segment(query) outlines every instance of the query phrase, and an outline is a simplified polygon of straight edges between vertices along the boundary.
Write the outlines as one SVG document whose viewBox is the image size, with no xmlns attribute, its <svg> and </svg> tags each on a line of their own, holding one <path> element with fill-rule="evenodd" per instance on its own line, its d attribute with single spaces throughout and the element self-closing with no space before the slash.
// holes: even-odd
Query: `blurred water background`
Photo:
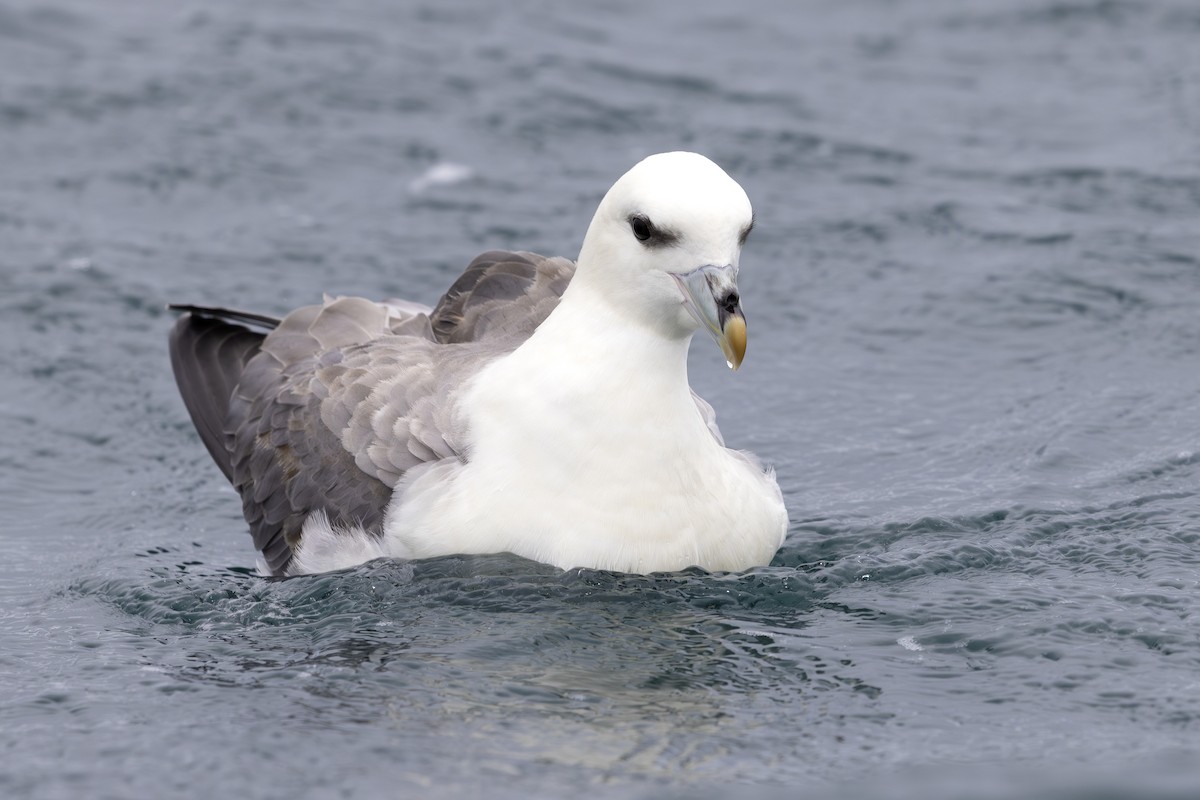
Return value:
<svg viewBox="0 0 1200 800">
<path fill-rule="evenodd" d="M 235 0 L 0 0 L 0 688 L 0 795 L 7 797 L 505 797 L 822 796 L 1195 796 L 1200 759 L 1200 7 L 1191 1 L 1035 0 L 696 3 Z M 718 160 L 750 193 L 759 223 L 743 257 L 741 286 L 751 332 L 746 367 L 732 375 L 707 340 L 692 349 L 692 383 L 716 406 L 726 440 L 775 464 L 794 524 L 773 565 L 738 575 L 568 573 L 506 556 L 370 564 L 347 573 L 276 582 L 258 579 L 239 503 L 199 443 L 173 385 L 165 350 L 169 300 L 282 312 L 328 293 L 435 300 L 476 253 L 498 247 L 574 256 L 596 203 L 611 182 L 646 153 L 692 149 Z"/>
</svg>

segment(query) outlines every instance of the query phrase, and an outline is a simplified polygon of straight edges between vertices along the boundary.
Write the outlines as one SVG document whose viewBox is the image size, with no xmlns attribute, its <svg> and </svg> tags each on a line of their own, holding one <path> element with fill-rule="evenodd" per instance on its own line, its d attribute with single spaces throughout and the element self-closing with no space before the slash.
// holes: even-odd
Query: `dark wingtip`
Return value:
<svg viewBox="0 0 1200 800">
<path fill-rule="evenodd" d="M 274 329 L 280 324 L 281 319 L 267 315 L 231 309 L 184 304 L 169 303 L 166 308 L 172 311 L 247 325 L 269 329 Z"/>
<path fill-rule="evenodd" d="M 169 351 L 171 364 L 182 399 L 205 446 L 226 477 L 232 480 L 232 469 L 226 443 L 225 425 L 232 393 L 238 382 L 245 363 L 258 351 L 265 334 L 220 319 L 186 312 L 174 325 L 169 335 Z"/>
</svg>

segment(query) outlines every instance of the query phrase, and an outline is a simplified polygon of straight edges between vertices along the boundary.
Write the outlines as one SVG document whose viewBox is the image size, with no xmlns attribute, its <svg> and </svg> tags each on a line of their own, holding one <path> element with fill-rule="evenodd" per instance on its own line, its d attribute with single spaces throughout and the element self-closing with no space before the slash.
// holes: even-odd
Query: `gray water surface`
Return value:
<svg viewBox="0 0 1200 800">
<path fill-rule="evenodd" d="M 470 3 L 0 0 L 0 559 L 0 795 L 7 797 L 651 797 L 743 793 L 957 796 L 1195 796 L 1200 748 L 1200 13 L 1194 2 L 982 1 L 814 3 Z M 772 566 L 732 575 L 692 572 L 644 577 L 551 568 L 505 555 L 372 564 L 344 573 L 282 581 L 260 580 L 237 498 L 205 453 L 177 396 L 166 357 L 167 301 L 234 305 L 276 314 L 331 293 L 434 301 L 476 253 L 498 247 L 574 256 L 596 203 L 612 181 L 646 153 L 692 148 L 717 160 L 749 191 L 759 222 L 743 257 L 741 285 L 751 333 L 746 366 L 733 375 L 707 340 L 693 346 L 691 381 L 715 405 L 726 440 L 774 464 L 794 523 Z"/>
</svg>

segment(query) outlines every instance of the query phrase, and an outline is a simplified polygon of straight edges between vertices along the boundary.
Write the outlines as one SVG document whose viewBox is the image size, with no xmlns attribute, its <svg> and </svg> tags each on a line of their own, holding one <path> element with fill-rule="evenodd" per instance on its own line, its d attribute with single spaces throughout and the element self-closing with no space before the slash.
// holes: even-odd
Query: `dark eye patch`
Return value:
<svg viewBox="0 0 1200 800">
<path fill-rule="evenodd" d="M 629 224 L 634 237 L 648 247 L 662 247 L 671 245 L 677 242 L 680 238 L 678 234 L 672 231 L 658 227 L 644 214 L 636 213 L 629 217 Z"/>
</svg>

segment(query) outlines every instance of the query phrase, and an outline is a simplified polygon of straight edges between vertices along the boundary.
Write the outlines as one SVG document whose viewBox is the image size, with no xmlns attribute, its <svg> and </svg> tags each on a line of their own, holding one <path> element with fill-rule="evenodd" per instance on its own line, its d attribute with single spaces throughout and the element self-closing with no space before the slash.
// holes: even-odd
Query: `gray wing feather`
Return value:
<svg viewBox="0 0 1200 800">
<path fill-rule="evenodd" d="M 482 341 L 488 339 L 517 338 L 521 341 L 528 337 L 556 306 L 574 273 L 575 265 L 564 258 L 549 258 L 527 252 L 490 251 L 477 257 L 441 299 L 429 317 L 436 341 L 449 343 Z"/>
<path fill-rule="evenodd" d="M 233 479 L 226 444 L 225 420 L 228 412 L 230 397 L 246 364 L 258 351 L 265 334 L 251 331 L 240 324 L 232 324 L 216 317 L 199 315 L 204 309 L 192 308 L 192 312 L 181 317 L 172 329 L 169 339 L 169 351 L 173 370 L 182 398 L 202 441 L 226 477 Z"/>
</svg>

